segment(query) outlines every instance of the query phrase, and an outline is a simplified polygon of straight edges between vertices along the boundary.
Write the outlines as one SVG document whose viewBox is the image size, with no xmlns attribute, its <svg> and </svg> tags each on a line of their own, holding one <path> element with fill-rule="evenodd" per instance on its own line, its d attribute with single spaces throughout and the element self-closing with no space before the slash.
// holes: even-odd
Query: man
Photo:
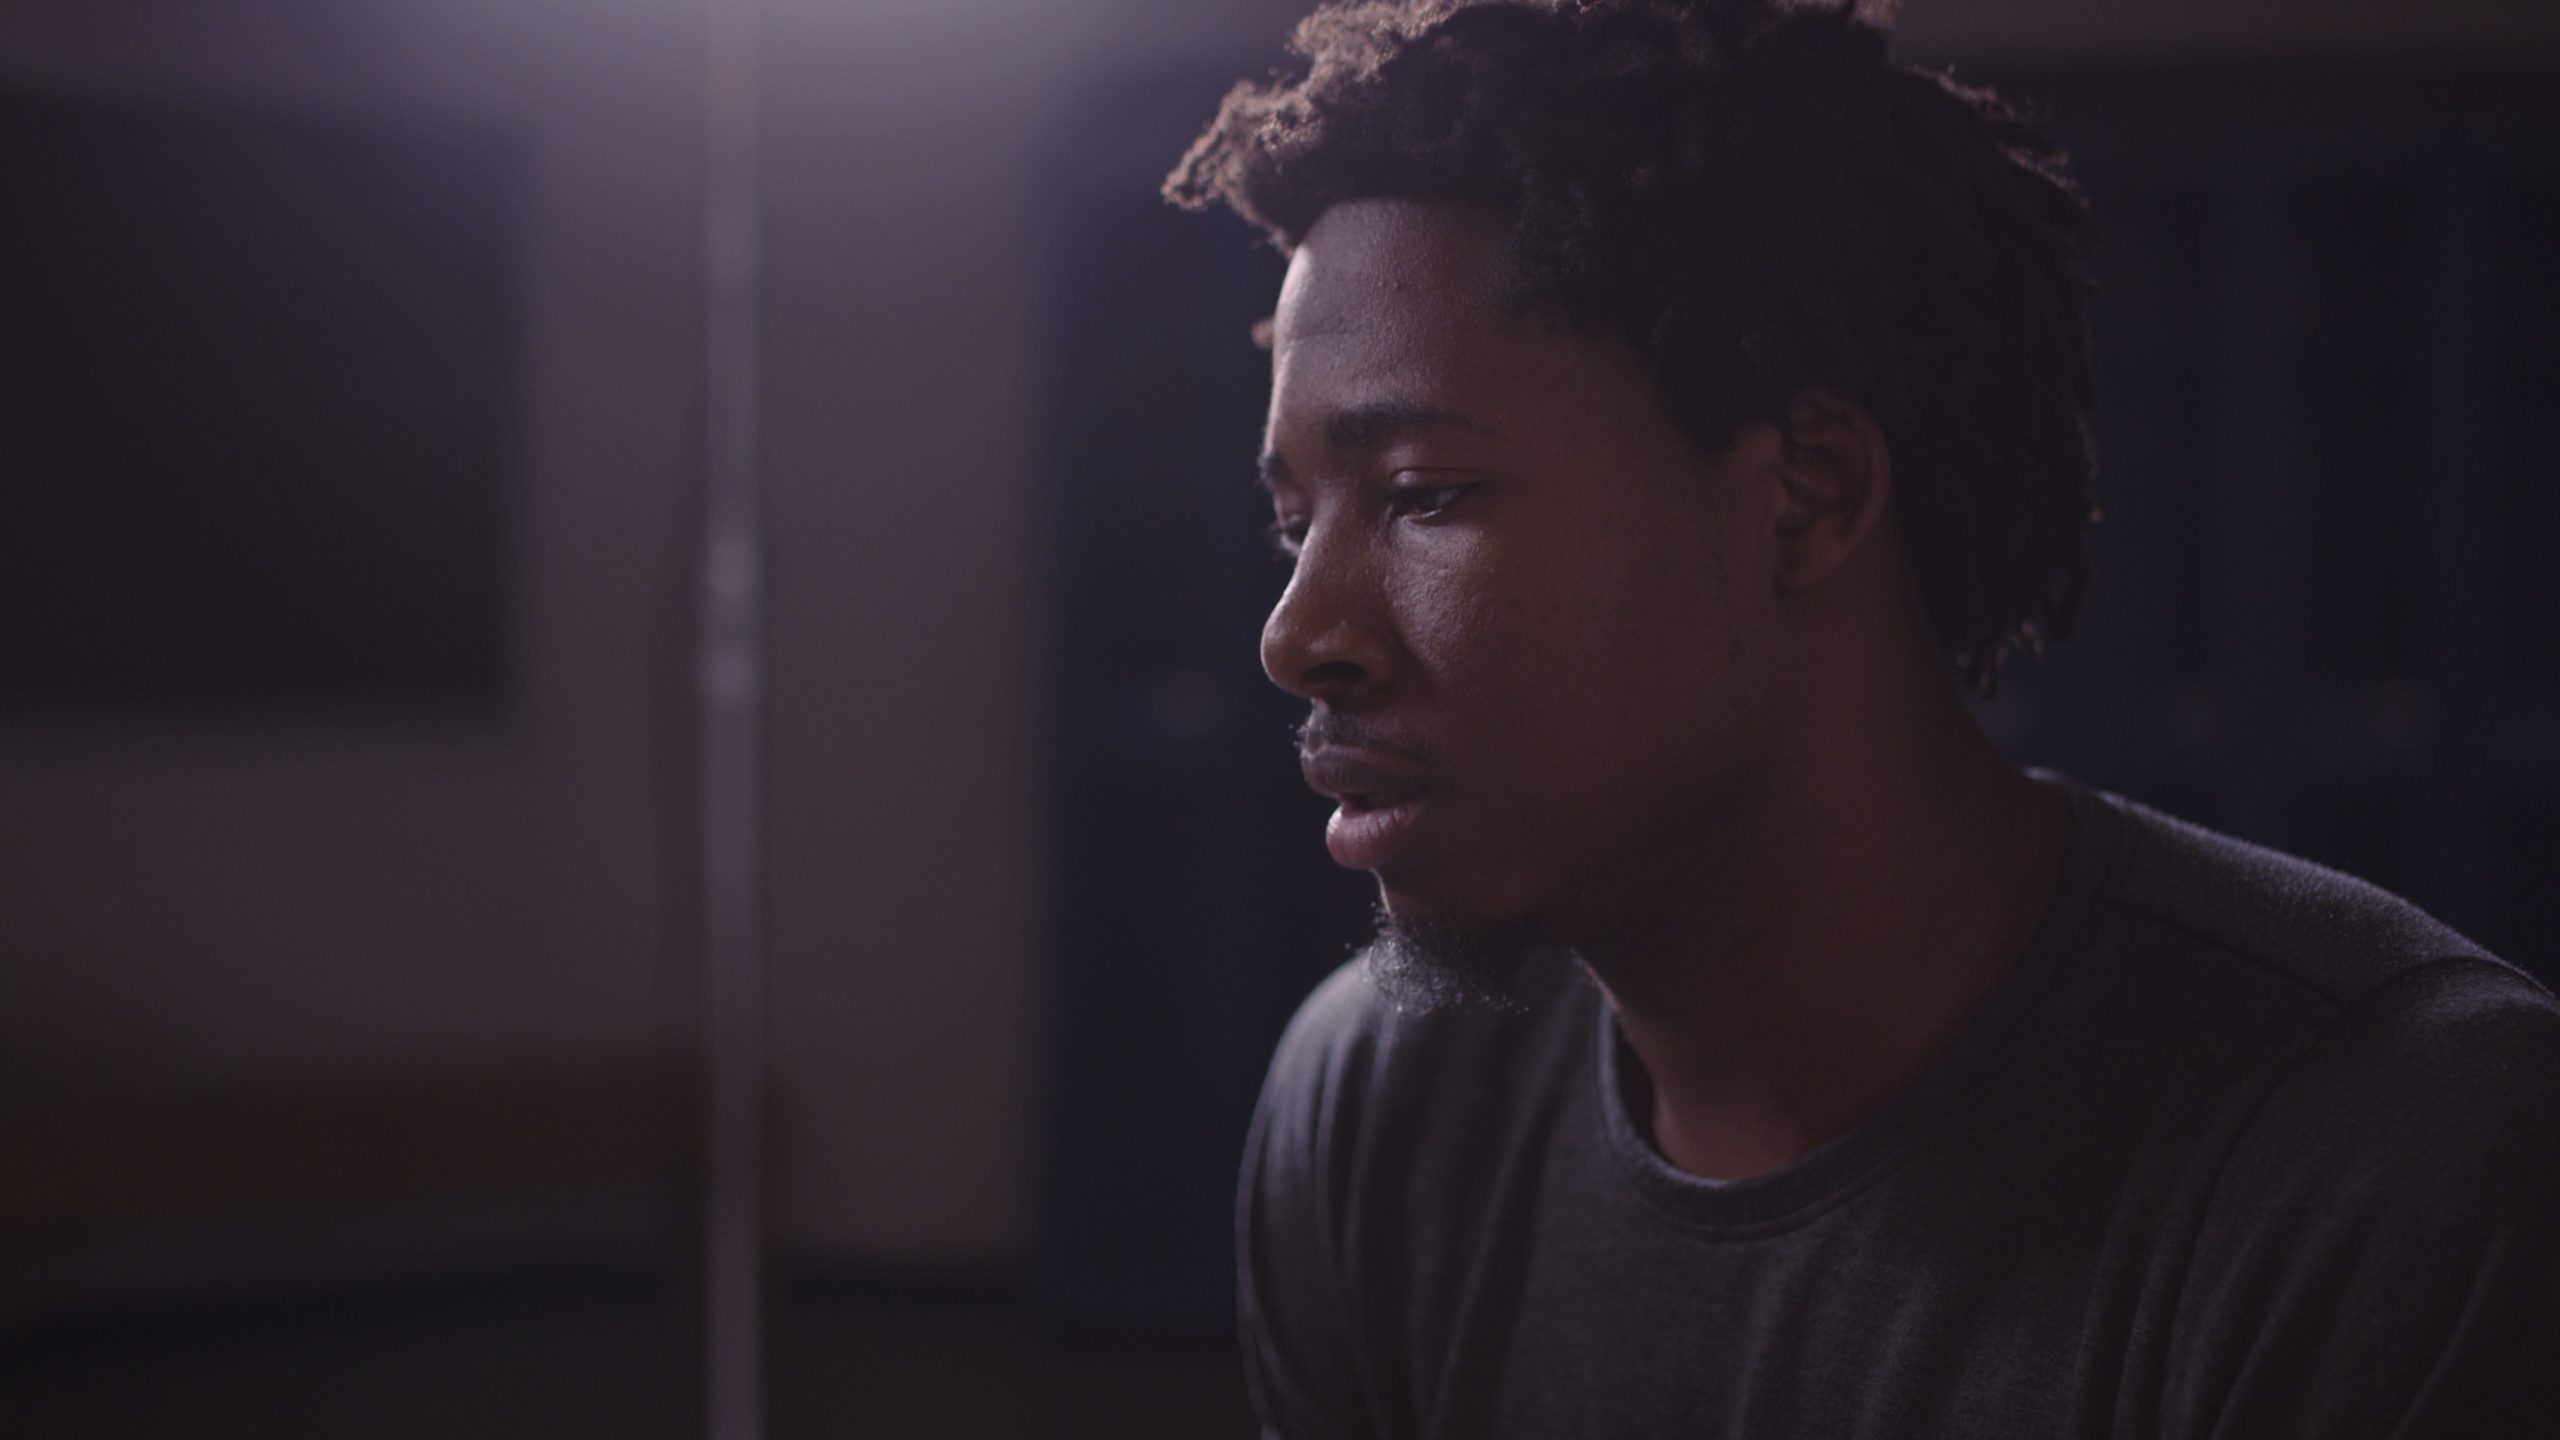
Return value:
<svg viewBox="0 0 2560 1440">
<path fill-rule="evenodd" d="M 1297 32 L 1305 73 L 1237 89 L 1166 186 L 1181 204 L 1229 203 L 1291 255 L 1276 312 L 1264 474 L 1292 575 L 1262 638 L 1270 677 L 1307 701 L 1306 778 L 1340 803 L 1325 838 L 1336 861 L 1375 874 L 1382 933 L 1299 1013 L 1275 1057 L 1244 1164 L 1239 1241 L 1248 1369 L 1268 1431 L 1285 1436 L 2416 1436 L 2560 1433 L 2560 1008 L 2535 984 L 2397 898 L 2002 760 L 1961 703 L 1959 681 L 1988 692 L 2010 653 L 2067 630 L 2083 589 L 2091 501 L 2081 261 L 2094 232 L 2052 149 L 1990 96 L 1891 63 L 1884 34 L 1847 11 L 1744 0 L 1431 1 L 1329 7 Z"/>
</svg>

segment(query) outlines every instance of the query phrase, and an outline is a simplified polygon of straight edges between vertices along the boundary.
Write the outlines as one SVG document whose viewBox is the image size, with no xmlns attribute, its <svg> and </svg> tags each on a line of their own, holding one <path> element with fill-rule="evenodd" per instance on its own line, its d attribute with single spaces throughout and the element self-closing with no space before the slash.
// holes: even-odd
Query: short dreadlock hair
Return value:
<svg viewBox="0 0 2560 1440">
<path fill-rule="evenodd" d="M 1293 70 L 1237 86 L 1164 184 L 1167 199 L 1193 210 L 1221 200 L 1289 252 L 1333 204 L 1366 197 L 1487 203 L 1511 215 L 1512 304 L 1558 311 L 1580 327 L 1631 341 L 1685 428 L 1713 450 L 1750 422 L 1784 423 L 1785 402 L 1811 385 L 1828 386 L 1865 406 L 1894 449 L 1894 513 L 1938 644 L 1967 683 L 1990 694 L 2010 653 L 2069 635 L 2088 581 L 2094 469 L 2084 419 L 2093 398 L 2081 272 L 2097 231 L 2054 146 L 1992 93 L 1890 60 L 1887 33 L 1844 0 L 1339 0 L 1296 27 Z"/>
</svg>

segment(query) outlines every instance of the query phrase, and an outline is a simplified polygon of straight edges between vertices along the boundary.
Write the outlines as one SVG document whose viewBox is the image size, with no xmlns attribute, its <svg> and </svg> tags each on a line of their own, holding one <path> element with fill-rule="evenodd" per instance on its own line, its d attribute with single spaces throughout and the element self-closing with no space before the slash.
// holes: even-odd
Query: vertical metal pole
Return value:
<svg viewBox="0 0 2560 1440">
<path fill-rule="evenodd" d="M 762 1431 L 765 1006 L 762 945 L 760 816 L 763 584 L 758 472 L 760 246 L 757 147 L 759 0 L 706 0 L 706 315 L 705 474 L 700 641 L 708 1095 L 704 1254 L 707 1415 L 710 1440 L 757 1440 Z"/>
</svg>

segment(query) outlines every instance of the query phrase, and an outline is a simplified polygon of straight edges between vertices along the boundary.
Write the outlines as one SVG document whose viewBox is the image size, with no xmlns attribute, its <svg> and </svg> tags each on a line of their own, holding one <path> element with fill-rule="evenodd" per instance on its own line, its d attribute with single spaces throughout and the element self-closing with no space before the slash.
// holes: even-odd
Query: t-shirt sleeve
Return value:
<svg viewBox="0 0 2560 1440">
<path fill-rule="evenodd" d="M 2522 977 L 2486 962 L 2450 961 L 2413 972 L 2349 1008 L 2270 1096 L 2226 1167 L 2195 1250 L 2171 1359 L 2166 1434 L 2203 1440 L 2377 1437 L 2410 1440 L 2531 1433 L 2560 1414 L 2560 1034 L 2560 1009 Z"/>
<path fill-rule="evenodd" d="M 1366 982 L 1348 966 L 1313 993 L 1284 1035 L 1271 1066 L 1248 1138 L 1238 1196 L 1239 1310 L 1245 1370 L 1264 1436 L 1286 1440 L 1358 1440 L 1377 1435 L 1363 1373 L 1344 1237 L 1346 1197 L 1367 1055 L 1371 1048 Z"/>
</svg>

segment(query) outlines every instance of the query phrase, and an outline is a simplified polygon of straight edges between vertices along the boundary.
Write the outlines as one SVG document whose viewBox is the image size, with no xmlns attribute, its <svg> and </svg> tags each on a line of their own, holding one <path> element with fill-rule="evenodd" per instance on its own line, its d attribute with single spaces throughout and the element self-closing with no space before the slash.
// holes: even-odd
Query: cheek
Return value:
<svg viewBox="0 0 2560 1440">
<path fill-rule="evenodd" d="M 1384 570 L 1393 577 L 1388 598 L 1404 648 L 1411 654 L 1432 708 L 1458 711 L 1436 717 L 1444 724 L 1469 718 L 1484 698 L 1503 689 L 1503 676 L 1521 659 L 1527 615 L 1535 613 L 1538 581 L 1533 569 L 1488 536 L 1450 532 L 1408 538 Z"/>
<path fill-rule="evenodd" d="M 1632 728 L 1680 725 L 1679 715 L 1715 689 L 1726 650 L 1718 632 L 1720 597 L 1695 566 L 1672 570 L 1621 550 L 1569 565 L 1561 547 L 1506 552 L 1484 545 L 1465 563 L 1411 586 L 1401 598 L 1411 643 L 1449 723 L 1515 753 L 1506 762 L 1543 770 L 1558 765 L 1593 771 L 1624 747 Z"/>
<path fill-rule="evenodd" d="M 1701 549 L 1637 543 L 1620 550 L 1610 564 L 1556 579 L 1538 605 L 1517 616 L 1521 642 L 1512 654 L 1509 687 L 1516 699 L 1504 732 L 1541 748 L 1541 759 L 1525 760 L 1551 802 L 1623 813 L 1666 803 L 1676 805 L 1714 775 L 1731 751 L 1750 677 L 1742 670 L 1752 615 L 1731 571 Z"/>
</svg>

